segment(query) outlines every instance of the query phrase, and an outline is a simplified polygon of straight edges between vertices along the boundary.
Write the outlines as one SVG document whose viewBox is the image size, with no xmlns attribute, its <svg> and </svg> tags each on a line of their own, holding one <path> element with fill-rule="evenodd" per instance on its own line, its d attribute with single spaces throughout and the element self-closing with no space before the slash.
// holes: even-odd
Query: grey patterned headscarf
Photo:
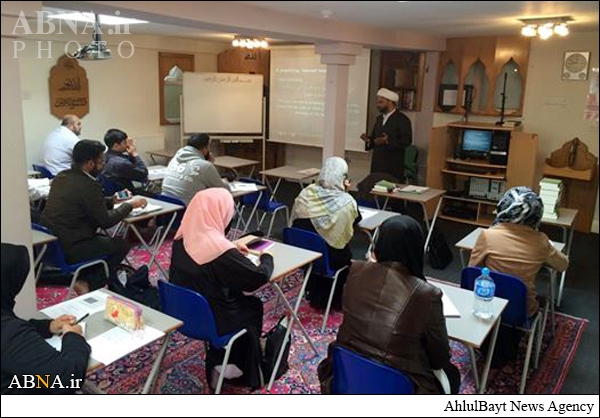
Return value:
<svg viewBox="0 0 600 418">
<path fill-rule="evenodd" d="M 537 230 L 542 220 L 544 209 L 543 203 L 540 197 L 531 189 L 527 187 L 515 187 L 508 190 L 500 201 L 497 206 L 497 214 L 493 224 L 505 223 L 522 224 L 530 226 Z"/>
</svg>

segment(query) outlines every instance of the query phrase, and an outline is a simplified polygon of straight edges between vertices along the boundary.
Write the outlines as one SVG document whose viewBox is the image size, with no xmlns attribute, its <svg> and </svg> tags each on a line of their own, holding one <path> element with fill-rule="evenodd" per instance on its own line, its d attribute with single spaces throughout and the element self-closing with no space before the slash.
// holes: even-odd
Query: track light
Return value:
<svg viewBox="0 0 600 418">
<path fill-rule="evenodd" d="M 559 36 L 564 37 L 570 33 L 568 23 L 573 20 L 570 16 L 558 16 L 560 17 L 533 19 L 519 19 L 524 25 L 521 29 L 521 34 L 526 37 L 533 37 L 537 36 L 543 40 L 547 40 L 555 34 Z"/>
<path fill-rule="evenodd" d="M 251 38 L 243 37 L 236 37 L 232 41 L 232 46 L 237 47 L 251 49 L 268 49 L 269 43 L 264 39 Z"/>
</svg>

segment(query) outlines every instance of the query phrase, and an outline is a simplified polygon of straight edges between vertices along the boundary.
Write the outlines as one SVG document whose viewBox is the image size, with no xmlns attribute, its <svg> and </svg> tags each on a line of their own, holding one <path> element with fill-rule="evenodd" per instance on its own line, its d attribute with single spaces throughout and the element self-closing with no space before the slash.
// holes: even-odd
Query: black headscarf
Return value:
<svg viewBox="0 0 600 418">
<path fill-rule="evenodd" d="M 13 310 L 15 303 L 15 298 L 21 290 L 26 280 L 30 267 L 29 252 L 25 246 L 19 246 L 5 243 L 1 243 L 1 275 L 0 279 L 1 287 L 1 292 L 0 296 L 1 302 L 1 311 L 2 315 L 14 315 Z"/>
<path fill-rule="evenodd" d="M 386 220 L 381 226 L 378 231 L 375 244 L 374 252 L 378 262 L 398 262 L 408 269 L 413 276 L 424 279 L 423 266 L 424 262 L 423 257 L 423 234 L 420 226 L 413 218 L 403 215 L 399 215 Z"/>
</svg>

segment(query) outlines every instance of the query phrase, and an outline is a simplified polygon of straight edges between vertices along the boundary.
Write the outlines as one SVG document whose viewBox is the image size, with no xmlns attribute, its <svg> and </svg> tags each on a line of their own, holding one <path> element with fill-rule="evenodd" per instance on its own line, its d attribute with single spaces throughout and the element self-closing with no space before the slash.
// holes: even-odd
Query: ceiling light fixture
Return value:
<svg viewBox="0 0 600 418">
<path fill-rule="evenodd" d="M 236 36 L 231 43 L 232 46 L 237 48 L 258 49 L 269 49 L 269 43 L 264 39 L 255 38 L 243 37 Z"/>
<path fill-rule="evenodd" d="M 520 19 L 524 26 L 521 29 L 521 34 L 526 37 L 533 37 L 537 36 L 543 40 L 547 40 L 555 34 L 559 36 L 564 37 L 570 33 L 568 25 L 573 19 L 569 16 L 557 16 L 559 17 L 546 18 Z"/>
<path fill-rule="evenodd" d="M 94 23 L 96 22 L 95 13 L 81 12 L 64 13 L 60 12 L 58 13 L 50 14 L 50 19 L 55 19 L 68 20 L 77 22 Z M 119 25 L 138 24 L 149 23 L 147 21 L 131 18 L 127 18 L 116 15 L 115 16 L 109 15 L 99 14 L 99 23 L 103 25 Z"/>
</svg>

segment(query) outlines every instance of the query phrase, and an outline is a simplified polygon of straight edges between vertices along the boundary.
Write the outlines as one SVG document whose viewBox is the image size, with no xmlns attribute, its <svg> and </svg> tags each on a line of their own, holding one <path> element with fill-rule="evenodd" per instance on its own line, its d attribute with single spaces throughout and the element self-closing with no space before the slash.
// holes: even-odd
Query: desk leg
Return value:
<svg viewBox="0 0 600 418">
<path fill-rule="evenodd" d="M 557 274 L 556 270 L 549 268 L 550 276 L 550 295 L 549 299 L 550 307 L 550 315 L 551 331 L 551 335 L 554 336 L 555 330 L 555 311 L 556 289 L 556 278 Z"/>
<path fill-rule="evenodd" d="M 170 341 L 171 333 L 167 333 L 164 338 L 164 340 L 157 357 L 153 365 L 149 375 L 142 391 L 142 394 L 149 394 L 153 393 L 155 383 L 159 373 Z"/>
<path fill-rule="evenodd" d="M 462 248 L 460 249 L 459 250 L 459 254 L 461 262 L 462 269 L 466 268 L 467 264 L 466 257 L 466 252 L 468 252 L 464 249 Z"/>
<path fill-rule="evenodd" d="M 479 374 L 477 368 L 476 354 L 474 348 L 471 346 L 468 347 L 469 351 L 469 355 L 471 363 L 472 371 L 474 380 L 474 384 L 476 391 L 478 391 L 480 387 Z"/>
<path fill-rule="evenodd" d="M 383 208 L 382 206 L 381 210 L 386 210 L 389 202 L 389 197 L 386 197 L 385 202 L 384 200 Z M 379 206 L 379 202 L 377 201 L 378 206 Z"/>
<path fill-rule="evenodd" d="M 245 223 L 244 229 L 242 233 L 242 235 L 246 234 L 248 230 L 254 216 L 257 210 L 259 204 L 262 198 L 263 192 L 264 191 L 260 191 L 257 199 L 250 214 L 250 216 L 247 223 Z"/>
<path fill-rule="evenodd" d="M 492 334 L 488 352 L 485 363 L 480 384 L 479 394 L 484 394 L 486 389 L 487 380 L 491 366 L 492 359 L 495 348 L 498 333 L 501 323 L 501 317 L 496 318 L 496 323 L 492 332 Z"/>
<path fill-rule="evenodd" d="M 367 230 L 363 230 L 364 233 L 368 236 L 370 243 L 368 247 L 367 251 L 365 255 L 365 259 L 369 260 L 372 250 L 373 252 L 374 240 L 374 239 L 377 234 L 378 227 L 372 234 Z"/>
<path fill-rule="evenodd" d="M 428 231 L 424 246 L 424 253 L 426 253 L 431 237 L 433 230 L 435 226 L 443 198 L 441 196 L 436 207 L 432 221 L 430 226 L 429 224 L 426 205 L 422 203 L 423 213 L 424 211 L 425 222 L 428 228 Z"/>
<path fill-rule="evenodd" d="M 166 279 L 168 275 L 162 266 L 156 260 L 156 256 L 167 236 L 177 215 L 177 212 L 174 212 L 164 232 L 157 242 L 154 249 L 145 241 L 139 232 L 135 224 L 131 224 L 131 228 L 134 232 L 134 233 L 148 252 L 150 253 L 151 257 L 147 265 L 149 270 L 154 263 L 155 263 Z"/>
<path fill-rule="evenodd" d="M 42 269 L 38 269 L 39 266 L 44 255 L 47 250 L 48 244 L 44 244 L 41 248 L 39 253 L 34 261 L 34 267 L 35 281 L 37 282 L 38 279 Z"/>
<path fill-rule="evenodd" d="M 270 201 L 273 201 L 275 198 L 277 191 L 279 188 L 282 181 L 282 178 L 278 178 L 278 179 L 275 186 L 272 190 L 271 193 L 271 197 Z M 268 182 L 267 184 L 270 189 L 270 186 Z"/>
<path fill-rule="evenodd" d="M 81 388 L 84 393 L 94 395 L 106 395 L 107 393 L 99 388 L 94 384 L 86 380 Z"/>
<path fill-rule="evenodd" d="M 569 258 L 574 234 L 574 226 L 572 226 L 568 234 L 568 239 L 567 236 L 567 229 L 563 227 L 563 237 L 566 238 L 565 243 L 566 244 L 565 249 L 565 253 Z M 561 275 L 558 292 L 556 301 L 556 305 L 560 308 L 561 304 L 566 278 L 566 269 Z"/>
<path fill-rule="evenodd" d="M 273 385 L 275 380 L 275 376 L 281 362 L 284 350 L 289 337 L 290 338 L 293 326 L 295 322 L 297 323 L 305 337 L 308 341 L 316 356 L 318 352 L 306 330 L 301 323 L 297 315 L 312 269 L 312 262 L 309 266 L 304 278 L 303 282 L 295 307 L 292 307 L 279 285 L 274 282 L 272 283 L 290 312 L 292 316 L 292 321 L 290 321 L 288 328 L 286 332 L 282 346 L 278 355 L 277 360 L 268 384 L 267 390 L 271 391 Z"/>
</svg>

